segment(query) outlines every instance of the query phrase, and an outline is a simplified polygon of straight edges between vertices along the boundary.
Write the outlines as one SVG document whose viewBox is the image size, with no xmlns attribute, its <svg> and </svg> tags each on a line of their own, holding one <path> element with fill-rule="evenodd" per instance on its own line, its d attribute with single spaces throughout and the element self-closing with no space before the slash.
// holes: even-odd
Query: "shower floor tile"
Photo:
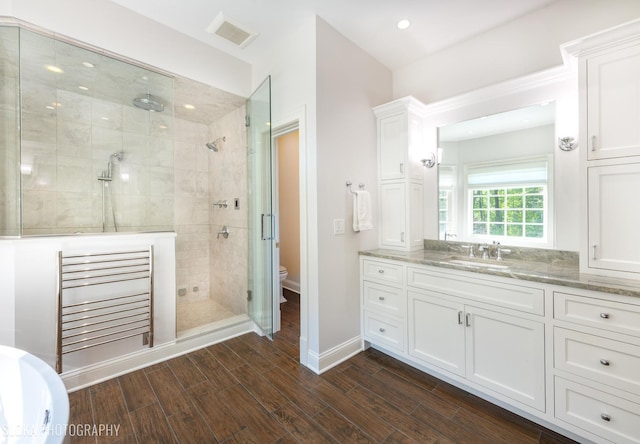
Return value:
<svg viewBox="0 0 640 444">
<path fill-rule="evenodd" d="M 200 327 L 204 327 L 209 324 L 217 322 L 221 320 L 236 316 L 235 314 L 218 303 L 211 299 L 202 299 L 185 302 L 178 302 L 177 307 L 177 331 L 179 335 L 188 330 Z"/>
</svg>

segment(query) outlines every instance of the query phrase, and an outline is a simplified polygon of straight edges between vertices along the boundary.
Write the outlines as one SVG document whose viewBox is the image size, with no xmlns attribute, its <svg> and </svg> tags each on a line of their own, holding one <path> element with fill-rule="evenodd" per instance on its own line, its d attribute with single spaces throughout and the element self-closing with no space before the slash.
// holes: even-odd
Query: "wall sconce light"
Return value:
<svg viewBox="0 0 640 444">
<path fill-rule="evenodd" d="M 427 158 L 423 159 L 421 159 L 421 161 L 424 167 L 431 168 L 437 164 L 441 163 L 443 149 L 439 147 L 438 149 L 437 147 L 437 158 L 436 155 L 432 152 L 430 152 Z"/>
<path fill-rule="evenodd" d="M 574 137 L 562 137 L 558 139 L 558 147 L 563 151 L 571 151 L 577 148 L 578 144 Z"/>
<path fill-rule="evenodd" d="M 421 161 L 424 167 L 431 168 L 436 165 L 436 156 L 433 152 L 429 152 L 429 158 L 421 159 Z"/>
</svg>

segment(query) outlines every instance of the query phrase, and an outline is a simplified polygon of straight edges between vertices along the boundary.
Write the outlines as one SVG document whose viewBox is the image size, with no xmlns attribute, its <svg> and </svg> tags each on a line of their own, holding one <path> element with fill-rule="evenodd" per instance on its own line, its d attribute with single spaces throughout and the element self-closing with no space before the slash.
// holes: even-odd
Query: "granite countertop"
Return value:
<svg viewBox="0 0 640 444">
<path fill-rule="evenodd" d="M 627 279 L 580 273 L 577 258 L 577 253 L 569 252 L 560 252 L 552 250 L 520 249 L 513 256 L 500 261 L 494 259 L 468 258 L 468 250 L 464 252 L 460 250 L 460 246 L 449 243 L 447 248 L 428 249 L 411 252 L 403 252 L 380 249 L 364 251 L 360 251 L 360 255 L 396 260 L 411 263 L 452 269 L 542 283 L 551 284 L 628 296 L 640 297 L 640 280 Z M 481 263 L 508 266 L 508 268 L 488 268 L 472 265 L 475 263 Z M 466 262 L 469 264 L 451 263 L 452 259 Z"/>
</svg>

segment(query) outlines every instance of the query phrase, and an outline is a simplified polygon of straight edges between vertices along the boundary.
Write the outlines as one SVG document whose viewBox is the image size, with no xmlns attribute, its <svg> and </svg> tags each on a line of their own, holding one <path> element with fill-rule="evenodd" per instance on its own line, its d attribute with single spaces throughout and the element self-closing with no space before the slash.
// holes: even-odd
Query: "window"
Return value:
<svg viewBox="0 0 640 444">
<path fill-rule="evenodd" d="M 449 240 L 456 237 L 455 185 L 456 178 L 454 166 L 441 166 L 439 168 L 439 210 L 438 214 L 439 218 L 439 238 Z"/>
<path fill-rule="evenodd" d="M 467 167 L 468 210 L 470 237 L 480 237 L 503 238 L 511 243 L 518 240 L 526 242 L 543 243 L 547 242 L 549 236 L 548 227 L 549 213 L 548 190 L 549 162 L 544 158 L 524 161 L 509 162 L 488 166 L 471 166 Z"/>
</svg>

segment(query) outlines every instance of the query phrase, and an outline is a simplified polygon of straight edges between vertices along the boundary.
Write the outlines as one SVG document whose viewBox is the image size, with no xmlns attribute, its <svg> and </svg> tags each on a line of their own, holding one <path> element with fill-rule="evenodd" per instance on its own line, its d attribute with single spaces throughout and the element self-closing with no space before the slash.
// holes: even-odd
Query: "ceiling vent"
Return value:
<svg viewBox="0 0 640 444">
<path fill-rule="evenodd" d="M 209 34 L 214 34 L 228 41 L 241 48 L 244 48 L 256 38 L 258 34 L 251 32 L 234 20 L 224 16 L 222 12 L 217 15 L 217 16 L 209 25 L 206 30 Z"/>
</svg>

